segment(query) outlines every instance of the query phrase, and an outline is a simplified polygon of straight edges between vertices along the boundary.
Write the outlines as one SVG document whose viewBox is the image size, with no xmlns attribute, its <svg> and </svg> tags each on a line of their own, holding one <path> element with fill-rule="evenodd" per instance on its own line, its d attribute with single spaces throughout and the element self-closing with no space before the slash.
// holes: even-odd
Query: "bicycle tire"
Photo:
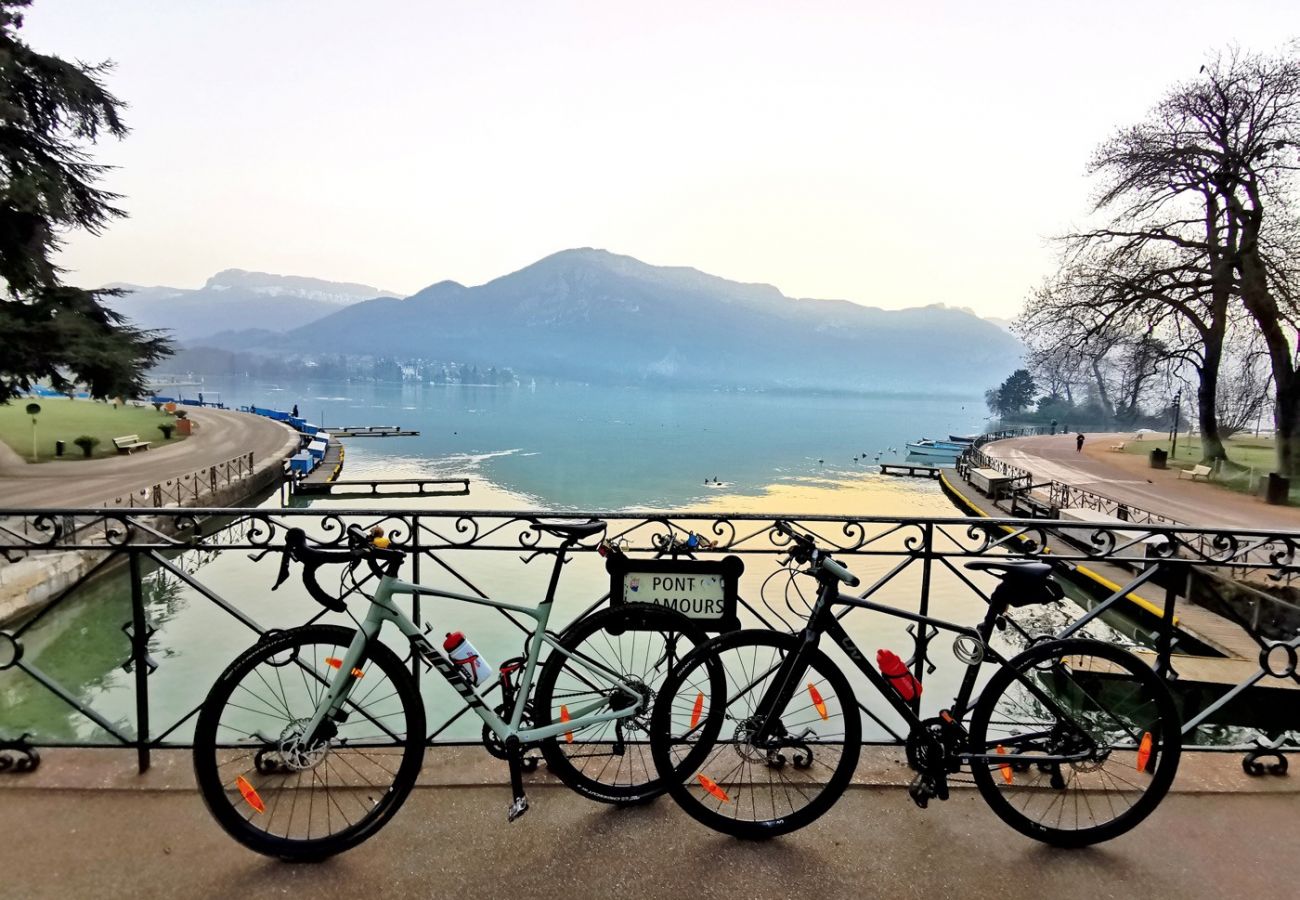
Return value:
<svg viewBox="0 0 1300 900">
<path fill-rule="evenodd" d="M 1091 638 L 1047 641 L 1018 654 L 992 676 L 973 711 L 968 741 L 971 752 L 989 753 L 991 743 L 996 751 L 998 729 L 1006 730 L 1000 705 L 1020 673 L 1035 670 L 1056 680 L 1056 686 L 1047 690 L 1062 704 L 1084 699 L 1104 713 L 1110 733 L 1124 732 L 1118 740 L 1105 739 L 1101 725 L 1088 729 L 1083 711 L 1074 714 L 1062 734 L 1076 728 L 1094 741 L 1104 738 L 1105 759 L 1069 763 L 1069 776 L 1062 776 L 1062 767 L 1035 765 L 1029 755 L 1018 764 L 1038 771 L 1024 784 L 1016 785 L 1017 766 L 971 759 L 971 772 L 983 797 L 998 817 L 1022 834 L 1055 846 L 1080 847 L 1110 840 L 1134 828 L 1156 808 L 1172 784 L 1181 754 L 1181 723 L 1174 700 L 1163 680 L 1143 661 L 1124 649 Z M 1080 827 L 1079 796 L 1084 798 L 1083 815 L 1094 817 L 1107 810 L 1114 813 L 1114 798 L 1138 792 L 1137 801 L 1107 821 Z M 1137 686 L 1127 691 L 1125 703 L 1133 708 L 1131 723 L 1119 717 L 1130 715 L 1107 708 L 1120 706 L 1118 699 L 1104 703 L 1096 698 L 1108 689 L 1114 695 L 1125 688 L 1124 680 Z M 1059 798 L 1060 807 L 1055 826 L 1033 818 L 1027 810 L 1034 799 L 1047 799 L 1045 819 Z M 1075 828 L 1069 828 L 1064 795 L 1074 784 Z M 1020 707 L 1029 719 L 1043 713 L 1011 697 L 1010 708 Z M 1138 734 L 1150 735 L 1146 753 L 1151 761 L 1142 765 L 1141 749 L 1147 738 Z M 1024 796 L 1025 804 L 1017 808 L 1012 796 Z M 1061 726 L 1059 716 L 1053 716 L 1053 734 Z M 1087 791 L 1101 792 L 1094 805 Z M 1043 774 L 1049 775 L 1047 790 L 1040 785 Z M 1036 729 L 1051 723 L 1032 723 Z M 990 723 L 997 723 L 991 736 Z M 1114 759 L 1114 769 L 1105 768 Z M 1090 662 L 1095 656 L 1102 665 Z"/>
<path fill-rule="evenodd" d="M 675 670 L 659 693 L 651 722 L 655 763 L 676 803 L 695 820 L 717 831 L 750 841 L 771 838 L 803 828 L 827 812 L 848 787 L 861 751 L 861 721 L 854 693 L 845 675 L 822 651 L 811 647 L 807 663 L 816 676 L 800 676 L 817 691 L 798 689 L 782 712 L 783 726 L 823 727 L 821 721 L 832 723 L 820 741 L 809 741 L 807 763 L 798 763 L 798 751 L 791 755 L 795 772 L 807 770 L 808 776 L 794 780 L 783 773 L 788 760 L 780 752 L 761 760 L 768 774 L 767 786 L 752 780 L 748 783 L 754 795 L 748 804 L 741 798 L 745 776 L 738 782 L 724 781 L 723 773 L 752 770 L 755 756 L 772 752 L 736 738 L 757 701 L 752 695 L 767 693 L 735 681 L 742 690 L 733 690 L 733 681 L 738 674 L 752 682 L 760 664 L 767 667 L 766 677 L 772 677 L 777 656 L 798 652 L 804 645 L 801 636 L 754 629 L 719 635 L 689 655 Z M 826 776 L 821 783 L 813 779 L 815 754 L 835 753 L 838 747 L 838 755 Z M 810 799 L 802 807 L 778 814 L 778 794 L 791 801 L 791 786 L 797 796 Z M 679 732 L 700 734 L 696 746 L 682 756 Z M 736 731 L 726 735 L 724 718 L 737 722 Z M 726 686 L 719 692 L 714 684 L 720 671 Z M 741 819 L 741 811 L 748 805 L 755 818 Z M 756 660 L 752 669 L 745 670 L 744 659 Z M 759 802 L 765 786 L 771 797 Z M 773 815 L 759 819 L 760 808 L 764 816 L 770 806 Z M 772 652 L 764 658 L 762 647 Z"/>
<path fill-rule="evenodd" d="M 296 816 L 304 769 L 298 769 L 284 836 L 268 832 L 278 817 L 290 770 L 283 760 L 268 773 L 261 762 L 264 754 L 280 755 L 278 749 L 265 743 L 265 733 L 250 734 L 263 744 L 253 756 L 253 768 L 240 771 L 242 757 L 221 758 L 228 748 L 219 743 L 219 728 L 228 736 L 259 719 L 287 720 L 286 731 L 302 720 L 292 716 L 314 709 L 314 699 L 337 667 L 333 663 L 351 643 L 356 630 L 334 625 L 312 625 L 273 633 L 242 654 L 218 677 L 200 709 L 194 737 L 193 761 L 196 779 L 205 803 L 219 824 L 231 837 L 250 849 L 269 856 L 302 861 L 319 860 L 350 849 L 374 835 L 398 810 L 414 785 L 423 760 L 425 725 L 423 703 L 409 671 L 393 650 L 378 641 L 372 642 L 359 666 L 370 692 L 383 691 L 383 681 L 372 676 L 376 667 L 392 684 L 393 694 L 380 696 L 373 714 L 354 688 L 348 722 L 337 726 L 341 735 L 376 730 L 376 713 L 393 727 L 395 714 L 381 711 L 401 706 L 403 733 L 386 736 L 387 747 L 400 748 L 400 760 L 388 787 L 371 783 L 364 773 L 390 772 L 380 759 L 389 759 L 372 743 L 348 747 L 346 740 L 330 746 L 311 766 L 306 838 L 290 837 Z M 242 694 L 232 703 L 233 694 L 254 674 L 262 675 L 262 665 L 271 666 L 279 682 L 278 690 L 263 679 L 272 697 L 258 705 Z M 310 837 L 316 804 L 316 788 L 322 777 L 318 770 L 323 771 L 325 821 L 332 827 L 335 808 L 348 824 L 337 832 L 314 838 Z M 336 791 L 348 790 L 346 807 L 330 789 L 331 753 L 357 774 L 351 775 L 344 766 L 335 765 Z M 286 687 L 282 673 L 302 672 L 302 693 L 292 681 Z M 339 777 L 364 780 L 369 787 L 337 785 Z M 354 801 L 362 812 L 354 823 L 346 816 Z M 241 721 L 238 728 L 222 716 L 228 711 Z M 252 749 L 258 743 L 237 744 L 236 749 Z M 260 810 L 243 790 L 251 788 Z M 275 786 L 271 779 L 284 774 L 285 781 Z M 307 660 L 306 647 L 313 647 L 312 660 Z M 268 792 L 264 800 L 257 788 Z"/>
<path fill-rule="evenodd" d="M 590 800 L 626 806 L 648 802 L 664 792 L 664 785 L 647 750 L 653 696 L 669 670 L 654 671 L 657 648 L 653 637 L 640 642 L 636 635 L 650 632 L 675 635 L 677 641 L 686 641 L 690 651 L 705 643 L 708 636 L 700 625 L 679 612 L 651 604 L 630 604 L 601 610 L 578 620 L 566 630 L 559 642 L 569 652 L 589 653 L 591 658 L 645 684 L 650 693 L 643 712 L 627 719 L 594 726 L 541 741 L 539 745 L 549 770 L 567 786 Z M 535 726 L 542 727 L 563 718 L 573 694 L 573 683 L 581 668 L 553 649 L 544 663 L 535 688 L 532 707 Z M 608 639 L 630 633 L 632 637 L 615 647 Z M 630 658 L 624 659 L 620 648 L 629 644 Z M 675 658 L 680 661 L 686 654 L 678 651 Z"/>
</svg>

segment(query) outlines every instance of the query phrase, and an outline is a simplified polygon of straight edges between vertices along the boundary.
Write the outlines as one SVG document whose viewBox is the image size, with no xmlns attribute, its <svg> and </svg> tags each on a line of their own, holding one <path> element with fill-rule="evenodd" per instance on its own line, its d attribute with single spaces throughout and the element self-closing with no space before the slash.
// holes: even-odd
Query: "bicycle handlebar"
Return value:
<svg viewBox="0 0 1300 900">
<path fill-rule="evenodd" d="M 849 587 L 857 587 L 860 583 L 860 579 L 849 571 L 846 567 L 827 556 L 822 556 L 819 561 L 820 568 L 832 574 Z"/>
<path fill-rule="evenodd" d="M 375 576 L 394 575 L 404 556 L 401 551 L 375 547 L 357 525 L 349 525 L 346 533 L 349 545 L 348 550 L 330 550 L 309 546 L 305 531 L 300 528 L 290 528 L 285 537 L 285 546 L 277 579 L 272 588 L 273 592 L 288 578 L 290 559 L 303 563 L 302 581 L 310 596 L 323 606 L 335 612 L 343 612 L 346 607 L 344 600 L 325 591 L 316 580 L 316 570 L 323 564 L 347 564 L 352 570 L 364 560 Z M 381 566 L 381 561 L 387 562 L 387 566 Z"/>
<path fill-rule="evenodd" d="M 812 562 L 816 570 L 827 572 L 849 587 L 857 587 L 860 583 L 860 579 L 849 571 L 846 567 L 832 559 L 826 552 L 819 549 L 811 537 L 794 531 L 785 520 L 777 520 L 774 526 L 775 530 L 791 539 L 792 545 L 789 558 L 800 563 Z"/>
</svg>

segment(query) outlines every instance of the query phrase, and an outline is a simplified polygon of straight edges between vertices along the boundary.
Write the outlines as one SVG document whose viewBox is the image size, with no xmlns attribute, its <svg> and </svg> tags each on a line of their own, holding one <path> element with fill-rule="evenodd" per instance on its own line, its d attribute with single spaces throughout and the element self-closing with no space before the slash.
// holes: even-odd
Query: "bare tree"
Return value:
<svg viewBox="0 0 1300 900">
<path fill-rule="evenodd" d="M 1150 123 L 1120 142 L 1128 153 L 1154 144 L 1161 152 L 1147 155 L 1147 166 L 1134 165 L 1134 178 L 1122 190 L 1153 202 L 1174 205 L 1194 192 L 1205 220 L 1205 244 L 1215 297 L 1225 291 L 1244 306 L 1261 334 L 1270 361 L 1275 392 L 1274 410 L 1279 471 L 1288 475 L 1300 474 L 1300 369 L 1291 337 L 1298 321 L 1294 272 L 1294 209 L 1289 202 L 1300 160 L 1300 63 L 1295 55 L 1263 56 L 1232 51 L 1209 62 L 1197 78 L 1174 88 L 1157 109 Z M 1181 238 L 1193 231 L 1189 220 L 1176 233 Z"/>
<path fill-rule="evenodd" d="M 1151 391 L 1166 382 L 1159 377 L 1172 364 L 1190 364 L 1212 399 L 1201 419 L 1202 431 L 1210 435 L 1205 452 L 1208 459 L 1222 455 L 1212 397 L 1226 328 L 1227 302 L 1217 305 L 1211 301 L 1210 280 L 1193 249 L 1100 231 L 1070 237 L 1067 256 L 1059 273 L 1031 296 L 1014 328 L 1031 349 L 1030 360 L 1037 373 L 1046 364 L 1075 384 L 1085 384 L 1108 418 L 1126 426 L 1138 418 Z"/>
</svg>

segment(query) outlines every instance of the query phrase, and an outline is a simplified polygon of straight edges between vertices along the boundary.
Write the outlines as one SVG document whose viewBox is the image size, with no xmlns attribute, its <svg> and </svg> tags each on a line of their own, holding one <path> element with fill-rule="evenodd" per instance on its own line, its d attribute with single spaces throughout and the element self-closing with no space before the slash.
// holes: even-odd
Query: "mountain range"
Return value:
<svg viewBox="0 0 1300 900">
<path fill-rule="evenodd" d="M 202 290 L 160 297 L 153 288 L 121 300 L 119 308 L 144 326 L 159 327 L 169 321 L 183 343 L 243 351 L 367 354 L 512 367 L 520 373 L 586 380 L 857 390 L 971 391 L 996 384 L 1019 365 L 1024 347 L 1003 329 L 965 310 L 941 305 L 890 311 L 843 300 L 794 299 L 769 285 L 733 282 L 689 268 L 652 266 L 630 257 L 588 248 L 563 251 L 476 287 L 444 280 L 403 299 L 383 296 L 377 289 L 231 271 L 215 276 Z"/>
<path fill-rule="evenodd" d="M 229 269 L 213 275 L 200 289 L 188 289 L 115 283 L 104 287 L 124 291 L 123 296 L 109 299 L 109 305 L 142 327 L 166 329 L 182 343 L 201 343 L 201 339 L 231 328 L 232 322 L 256 322 L 258 327 L 270 331 L 285 331 L 336 312 L 341 306 L 393 294 L 365 285 L 334 282 L 298 276 L 288 276 Z"/>
</svg>

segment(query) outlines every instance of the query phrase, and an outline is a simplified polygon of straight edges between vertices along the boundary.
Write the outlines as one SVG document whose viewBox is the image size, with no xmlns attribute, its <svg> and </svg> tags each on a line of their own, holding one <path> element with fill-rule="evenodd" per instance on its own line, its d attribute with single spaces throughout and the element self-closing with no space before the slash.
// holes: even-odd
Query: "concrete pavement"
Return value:
<svg viewBox="0 0 1300 900">
<path fill-rule="evenodd" d="M 999 440 L 981 448 L 986 454 L 1032 472 L 1035 482 L 1054 480 L 1154 512 L 1188 525 L 1258 528 L 1300 529 L 1300 509 L 1266 505 L 1262 500 L 1210 484 L 1178 478 L 1178 468 L 1190 467 L 1190 462 L 1171 463 L 1171 469 L 1151 470 L 1146 456 L 1109 451 L 1107 447 L 1120 441 L 1133 441 L 1132 434 L 1088 434 L 1083 453 L 1076 451 L 1074 434 Z"/>
<path fill-rule="evenodd" d="M 236 844 L 215 825 L 195 790 L 188 751 L 159 751 L 144 776 L 134 772 L 134 752 L 122 750 L 48 750 L 35 773 L 0 776 L 0 807 L 8 827 L 0 846 L 0 897 L 213 898 L 260 896 L 382 897 L 677 898 L 787 898 L 930 897 L 1123 898 L 1291 896 L 1300 876 L 1293 837 L 1300 828 L 1300 786 L 1294 778 L 1247 778 L 1236 754 L 1185 753 L 1173 791 L 1153 816 L 1128 835 L 1090 850 L 1062 851 L 1031 842 L 999 821 L 974 790 L 958 785 L 949 801 L 920 811 L 908 800 L 904 786 L 909 776 L 900 748 L 866 748 L 854 784 L 831 811 L 807 829 L 768 843 L 744 843 L 706 830 L 663 798 L 646 807 L 622 810 L 585 801 L 540 770 L 527 778 L 532 808 L 520 822 L 506 824 L 505 766 L 477 748 L 439 748 L 428 752 L 419 784 L 398 815 L 374 839 L 324 864 L 296 866 L 260 857 Z"/>
<path fill-rule="evenodd" d="M 764 844 L 740 842 L 698 826 L 665 797 L 646 807 L 621 810 L 587 801 L 560 787 L 532 788 L 533 809 L 516 824 L 504 822 L 509 790 L 503 787 L 418 788 L 388 827 L 364 845 L 322 864 L 292 865 L 261 857 L 232 842 L 212 821 L 198 796 L 189 792 L 48 791 L 14 788 L 0 793 L 8 828 L 0 847 L 0 894 L 15 898 L 357 897 L 702 898 L 981 898 L 1204 898 L 1292 896 L 1300 879 L 1300 858 L 1294 851 L 1294 836 L 1300 828 L 1300 805 L 1292 794 L 1174 794 L 1137 830 L 1105 845 L 1075 852 L 1050 848 L 1018 835 L 994 817 L 975 791 L 963 789 L 925 811 L 913 807 L 902 788 L 852 788 L 828 814 L 805 830 Z"/>
<path fill-rule="evenodd" d="M 98 460 L 26 464 L 12 452 L 0 457 L 0 507 L 27 508 L 71 507 L 98 507 L 116 497 L 185 474 L 216 465 L 244 453 L 253 452 L 255 465 L 294 452 L 300 441 L 293 429 L 264 417 L 213 409 L 193 408 L 187 410 L 195 424 L 193 437 L 170 446 L 154 446 L 150 450 Z"/>
</svg>

